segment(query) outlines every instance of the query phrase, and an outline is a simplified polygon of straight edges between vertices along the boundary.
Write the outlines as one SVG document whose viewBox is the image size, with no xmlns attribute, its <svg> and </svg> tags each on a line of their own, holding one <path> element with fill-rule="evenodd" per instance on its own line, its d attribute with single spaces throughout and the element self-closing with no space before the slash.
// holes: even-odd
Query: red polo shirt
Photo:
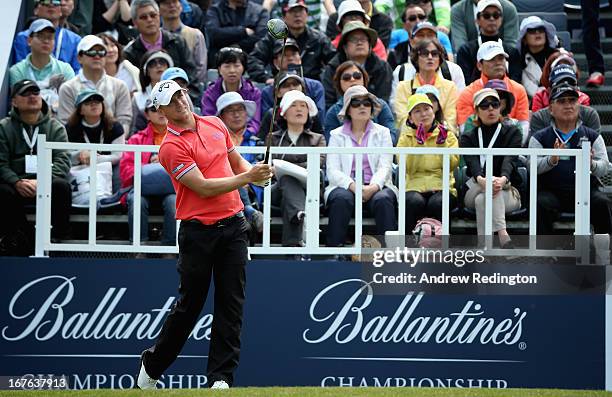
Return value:
<svg viewBox="0 0 612 397">
<path fill-rule="evenodd" d="M 196 219 L 204 224 L 211 224 L 235 214 L 244 208 L 237 190 L 211 197 L 201 197 L 196 193 L 180 182 L 181 177 L 197 166 L 205 178 L 215 178 L 230 177 L 235 175 L 232 169 L 227 155 L 235 149 L 226 126 L 219 118 L 212 116 L 201 117 L 194 114 L 196 125 L 195 131 L 187 129 L 183 130 L 168 123 L 168 132 L 159 150 L 159 161 L 171 177 L 174 188 L 177 193 L 176 204 L 176 218 L 182 220 Z"/>
</svg>

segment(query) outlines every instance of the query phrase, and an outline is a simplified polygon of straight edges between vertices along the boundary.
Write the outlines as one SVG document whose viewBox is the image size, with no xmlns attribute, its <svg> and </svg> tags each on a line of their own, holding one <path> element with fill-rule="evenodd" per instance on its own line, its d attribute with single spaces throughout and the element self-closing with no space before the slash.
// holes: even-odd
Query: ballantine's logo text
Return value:
<svg viewBox="0 0 612 397">
<path fill-rule="evenodd" d="M 303 333 L 304 342 L 315 344 L 324 342 L 331 338 L 341 345 L 354 341 L 368 343 L 416 343 L 504 345 L 512 345 L 518 343 L 522 334 L 522 323 L 528 313 L 518 308 L 513 308 L 513 316 L 502 320 L 486 316 L 481 305 L 470 300 L 465 303 L 460 311 L 451 313 L 446 316 L 433 317 L 429 316 L 413 317 L 423 298 L 423 294 L 407 294 L 391 316 L 383 315 L 372 315 L 366 311 L 374 299 L 373 291 L 369 283 L 360 279 L 346 279 L 328 286 L 319 292 L 311 303 L 309 315 L 312 320 L 323 325 L 320 329 L 306 329 Z"/>
<path fill-rule="evenodd" d="M 69 278 L 59 275 L 52 275 L 33 280 L 17 291 L 10 301 L 8 309 L 10 317 L 26 324 L 2 327 L 2 339 L 9 341 L 18 341 L 33 335 L 38 341 L 47 341 L 58 336 L 64 339 L 110 339 L 125 340 L 131 338 L 155 340 L 161 330 L 162 322 L 166 315 L 171 309 L 175 297 L 169 297 L 160 309 L 152 309 L 150 313 L 113 313 L 119 304 L 127 289 L 110 287 L 92 312 L 67 313 L 68 306 L 75 296 L 74 277 Z M 210 328 L 212 324 L 212 314 L 207 314 L 200 318 L 193 330 L 191 336 L 195 340 L 210 339 Z M 24 295 L 39 296 L 36 291 L 48 283 L 53 283 L 54 288 L 48 296 L 40 296 L 44 300 L 37 305 L 26 305 Z"/>
</svg>

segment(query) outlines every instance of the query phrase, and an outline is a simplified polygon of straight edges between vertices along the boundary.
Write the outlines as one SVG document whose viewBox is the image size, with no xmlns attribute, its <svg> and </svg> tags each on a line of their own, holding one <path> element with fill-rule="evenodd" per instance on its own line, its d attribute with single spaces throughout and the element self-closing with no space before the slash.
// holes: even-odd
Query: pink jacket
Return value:
<svg viewBox="0 0 612 397">
<path fill-rule="evenodd" d="M 120 162 L 120 169 L 121 189 L 132 187 L 133 185 L 134 169 L 134 164 L 135 152 L 124 152 Z M 150 122 L 146 128 L 136 133 L 128 139 L 127 144 L 136 145 L 154 145 L 154 131 Z M 143 152 L 141 155 L 141 162 L 143 165 L 149 163 L 152 153 L 148 152 Z M 126 194 L 123 194 L 121 201 L 125 204 Z"/>
</svg>

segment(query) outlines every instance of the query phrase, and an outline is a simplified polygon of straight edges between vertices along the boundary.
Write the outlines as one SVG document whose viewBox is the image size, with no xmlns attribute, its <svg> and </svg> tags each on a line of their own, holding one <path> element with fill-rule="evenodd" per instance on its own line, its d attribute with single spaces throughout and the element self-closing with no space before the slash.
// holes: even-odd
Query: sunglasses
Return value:
<svg viewBox="0 0 612 397">
<path fill-rule="evenodd" d="M 418 53 L 420 57 L 427 58 L 431 55 L 434 58 L 436 58 L 440 56 L 440 54 L 439 50 L 431 50 L 423 49 L 418 51 Z"/>
<path fill-rule="evenodd" d="M 353 108 L 357 108 L 363 105 L 364 106 L 369 108 L 373 106 L 373 105 L 370 99 L 366 98 L 364 99 L 352 99 L 350 103 L 350 106 Z"/>
<path fill-rule="evenodd" d="M 527 29 L 527 33 L 531 34 L 544 33 L 545 33 L 545 29 L 542 27 L 537 27 L 535 28 L 531 28 Z"/>
<path fill-rule="evenodd" d="M 158 111 L 158 109 L 157 109 L 153 106 L 150 107 L 145 109 L 147 112 L 157 113 Z"/>
<path fill-rule="evenodd" d="M 499 109 L 501 104 L 500 105 L 500 101 L 494 100 L 492 101 L 485 101 L 481 102 L 478 106 L 478 108 L 482 110 L 486 110 L 490 108 L 495 109 Z"/>
<path fill-rule="evenodd" d="M 152 67 L 157 67 L 164 66 L 168 67 L 169 65 L 167 61 L 164 59 L 158 58 L 152 60 L 147 63 L 147 68 Z"/>
<path fill-rule="evenodd" d="M 426 15 L 422 14 L 417 14 L 419 15 L 411 15 L 407 17 L 407 20 L 411 22 L 415 22 L 417 19 L 422 21 L 426 19 Z"/>
<path fill-rule="evenodd" d="M 90 57 L 105 57 L 107 53 L 107 51 L 105 50 L 88 50 L 86 51 L 82 51 L 82 55 L 83 54 Z"/>
<path fill-rule="evenodd" d="M 32 88 L 18 94 L 19 96 L 24 97 L 36 96 L 40 95 L 40 89 Z"/>
<path fill-rule="evenodd" d="M 346 73 L 342 74 L 341 79 L 344 81 L 350 81 L 351 79 L 358 80 L 359 80 L 363 78 L 363 74 L 361 72 L 357 71 L 356 71 L 352 73 Z"/>
<path fill-rule="evenodd" d="M 494 19 L 496 20 L 502 17 L 502 14 L 498 12 L 492 13 L 483 13 L 485 12 L 481 13 L 481 17 L 488 20 L 490 19 Z"/>
</svg>

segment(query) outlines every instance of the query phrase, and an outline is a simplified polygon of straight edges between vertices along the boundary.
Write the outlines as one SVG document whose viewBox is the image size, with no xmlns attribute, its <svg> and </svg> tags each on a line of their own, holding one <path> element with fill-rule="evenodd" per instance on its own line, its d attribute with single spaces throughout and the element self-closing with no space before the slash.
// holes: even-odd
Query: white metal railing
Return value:
<svg viewBox="0 0 612 397">
<path fill-rule="evenodd" d="M 179 250 L 174 246 L 140 245 L 141 156 L 136 154 L 144 152 L 157 152 L 159 147 L 150 145 L 84 144 L 79 143 L 47 142 L 46 136 L 41 134 L 38 139 L 38 171 L 36 223 L 36 247 L 35 256 L 44 256 L 47 251 L 135 252 L 154 253 L 175 253 Z M 320 155 L 335 153 L 340 154 L 387 154 L 402 155 L 437 154 L 443 156 L 443 198 L 442 215 L 443 235 L 449 235 L 450 221 L 449 195 L 450 185 L 450 155 L 486 155 L 486 175 L 493 175 L 493 156 L 506 155 L 523 155 L 530 159 L 529 233 L 530 237 L 529 252 L 523 254 L 548 256 L 557 254 L 561 251 L 539 250 L 536 254 L 537 180 L 537 156 L 559 155 L 576 157 L 575 235 L 590 235 L 590 143 L 585 141 L 580 149 L 472 148 L 386 148 L 290 147 L 272 147 L 272 154 L 307 154 L 307 175 L 316 176 L 307 178 L 305 210 L 306 242 L 305 247 L 284 247 L 272 246 L 270 239 L 271 204 L 271 186 L 264 188 L 264 221 L 262 246 L 249 247 L 250 254 L 298 254 L 321 255 L 342 254 L 346 255 L 359 254 L 363 223 L 362 214 L 362 179 L 363 171 L 362 156 L 356 156 L 355 239 L 355 245 L 351 247 L 319 247 L 320 193 Z M 93 151 L 111 151 L 134 152 L 134 210 L 132 244 L 105 244 L 96 242 L 96 188 L 90 188 L 88 244 L 51 243 L 50 239 L 51 217 L 50 205 L 51 195 L 51 149 L 78 150 L 91 150 L 91 168 L 95 169 L 97 162 Z M 405 228 L 406 156 L 399 156 L 399 180 L 398 215 L 399 235 L 405 235 Z M 487 176 L 485 198 L 485 235 L 492 236 L 492 179 Z M 241 153 L 265 153 L 265 147 L 238 147 Z M 96 173 L 91 171 L 90 186 L 96 187 Z M 511 250 L 512 253 L 520 254 L 521 250 Z M 503 254 L 505 250 L 497 250 Z"/>
</svg>

